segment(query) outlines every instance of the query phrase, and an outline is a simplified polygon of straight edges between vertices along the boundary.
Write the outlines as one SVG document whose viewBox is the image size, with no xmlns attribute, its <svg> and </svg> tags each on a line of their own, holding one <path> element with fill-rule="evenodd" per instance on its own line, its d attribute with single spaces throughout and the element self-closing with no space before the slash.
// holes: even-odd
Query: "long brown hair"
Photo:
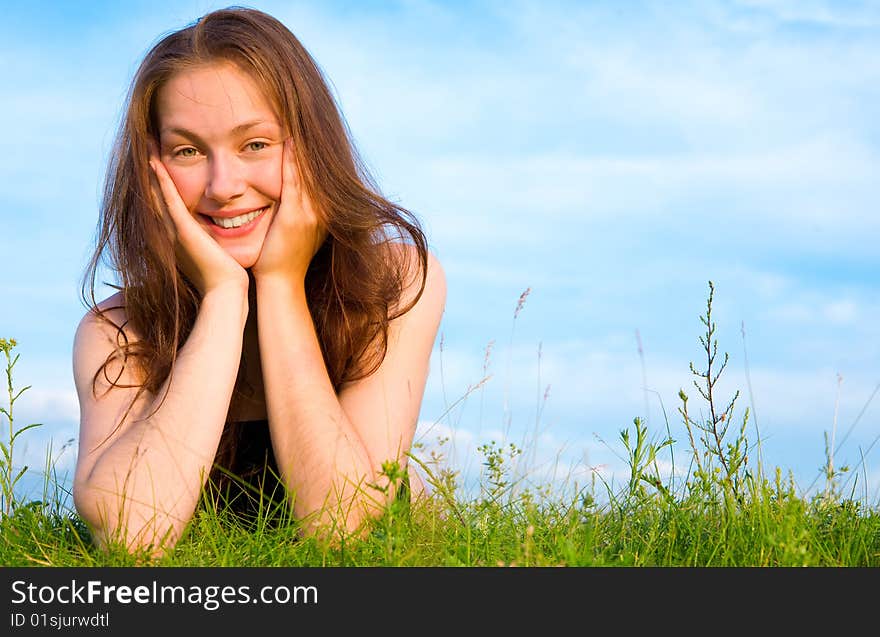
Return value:
<svg viewBox="0 0 880 637">
<path fill-rule="evenodd" d="M 145 391 L 156 393 L 172 372 L 176 356 L 193 327 L 200 303 L 198 292 L 179 267 L 159 209 L 150 193 L 148 144 L 158 138 L 155 98 L 163 84 L 183 68 L 228 61 L 255 79 L 277 111 L 279 120 L 292 138 L 301 182 L 328 234 L 311 263 L 306 276 L 307 298 L 333 388 L 373 373 L 386 355 L 388 322 L 412 308 L 424 289 L 427 266 L 427 241 L 416 217 L 410 211 L 383 198 L 357 153 L 346 124 L 317 64 L 299 41 L 278 19 L 253 9 L 233 7 L 208 13 L 187 27 L 162 37 L 147 53 L 133 78 L 105 179 L 95 250 L 83 276 L 82 294 L 87 306 L 117 329 L 117 346 L 93 377 L 93 393 L 102 374 L 111 388 L 124 386 L 108 375 L 110 363 L 133 364 L 141 381 L 135 400 Z M 101 310 L 95 298 L 96 269 L 104 261 L 119 278 L 127 324 L 118 325 Z M 411 243 L 419 257 L 414 263 L 395 257 L 392 242 Z M 413 280 L 420 280 L 419 292 L 407 304 L 401 304 L 404 288 Z M 138 336 L 129 341 L 127 331 Z"/>
</svg>

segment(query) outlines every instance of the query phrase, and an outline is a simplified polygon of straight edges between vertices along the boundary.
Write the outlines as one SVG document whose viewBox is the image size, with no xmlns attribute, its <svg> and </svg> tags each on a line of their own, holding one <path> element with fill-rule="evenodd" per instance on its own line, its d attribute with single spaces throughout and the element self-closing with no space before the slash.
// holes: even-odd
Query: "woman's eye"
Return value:
<svg viewBox="0 0 880 637">
<path fill-rule="evenodd" d="M 179 157 L 187 158 L 191 158 L 197 156 L 197 150 L 192 147 L 185 147 L 175 151 L 175 155 Z"/>
<path fill-rule="evenodd" d="M 255 141 L 247 144 L 246 148 L 251 151 L 259 151 L 264 149 L 268 147 L 268 143 L 261 141 Z"/>
</svg>

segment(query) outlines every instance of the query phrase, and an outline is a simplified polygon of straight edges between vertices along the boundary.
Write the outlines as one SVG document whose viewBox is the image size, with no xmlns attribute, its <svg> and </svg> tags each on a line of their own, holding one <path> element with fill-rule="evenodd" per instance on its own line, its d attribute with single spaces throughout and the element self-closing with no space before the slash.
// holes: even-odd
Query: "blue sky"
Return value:
<svg viewBox="0 0 880 637">
<path fill-rule="evenodd" d="M 710 280 L 714 282 L 717 336 L 731 360 L 719 387 L 724 398 L 741 389 L 737 412 L 751 405 L 750 440 L 761 434 L 764 465 L 790 470 L 803 490 L 812 485 L 825 458 L 824 435 L 836 434 L 835 464 L 860 467 L 847 484 L 874 503 L 880 488 L 880 363 L 880 214 L 880 3 L 732 0 L 723 2 L 251 2 L 285 22 L 314 56 L 330 80 L 359 148 L 385 194 L 417 213 L 448 276 L 448 301 L 422 410 L 419 439 L 431 449 L 440 435 L 451 439 L 441 448 L 466 480 L 480 475 L 480 443 L 505 440 L 526 448 L 520 468 L 539 483 L 550 472 L 586 484 L 595 470 L 606 479 L 626 476 L 617 433 L 642 415 L 658 437 L 670 426 L 680 461 L 687 451 L 677 392 L 683 387 L 699 410 L 688 363 L 703 367 L 698 338 Z M 78 284 L 94 233 L 104 164 L 129 80 L 143 53 L 159 36 L 224 3 L 155 1 L 126 3 L 6 2 L 0 33 L 0 113 L 7 124 L 0 156 L 3 272 L 0 336 L 18 339 L 17 384 L 34 386 L 16 404 L 16 421 L 46 423 L 28 436 L 22 458 L 39 467 L 50 439 L 55 449 L 77 436 L 78 408 L 70 368 L 72 336 L 83 311 Z M 75 442 L 56 461 L 62 471 L 74 463 Z M 530 292 L 515 317 L 517 301 L 526 289 Z"/>
</svg>

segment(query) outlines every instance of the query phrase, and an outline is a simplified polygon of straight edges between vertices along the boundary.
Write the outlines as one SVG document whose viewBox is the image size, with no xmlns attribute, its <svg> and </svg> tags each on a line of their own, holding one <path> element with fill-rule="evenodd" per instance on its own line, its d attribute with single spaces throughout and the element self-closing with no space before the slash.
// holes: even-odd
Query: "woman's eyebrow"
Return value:
<svg viewBox="0 0 880 637">
<path fill-rule="evenodd" d="M 240 123 L 231 130 L 231 135 L 239 135 L 253 128 L 263 125 L 269 125 L 279 129 L 278 124 L 270 120 L 260 119 Z M 201 142 L 202 140 L 198 134 L 185 128 L 174 126 L 169 126 L 160 131 L 161 134 L 174 134 Z"/>
<path fill-rule="evenodd" d="M 278 124 L 270 120 L 257 119 L 241 123 L 232 129 L 232 134 L 239 134 L 247 131 L 252 128 L 262 125 L 269 125 L 277 128 Z"/>
</svg>

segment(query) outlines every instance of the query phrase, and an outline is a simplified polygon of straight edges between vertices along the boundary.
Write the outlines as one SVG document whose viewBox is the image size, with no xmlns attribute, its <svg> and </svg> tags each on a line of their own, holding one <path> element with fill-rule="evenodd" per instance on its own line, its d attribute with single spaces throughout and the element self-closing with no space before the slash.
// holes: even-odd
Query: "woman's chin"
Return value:
<svg viewBox="0 0 880 637">
<path fill-rule="evenodd" d="M 265 219 L 261 218 L 258 222 L 257 226 L 251 230 L 248 234 L 242 237 L 233 238 L 223 237 L 215 237 L 222 248 L 240 265 L 246 269 L 253 267 L 257 262 L 261 253 L 263 244 L 265 240 L 268 228 Z M 263 215 L 264 218 L 269 215 Z"/>
<path fill-rule="evenodd" d="M 226 251 L 239 265 L 246 269 L 253 267 L 256 263 L 260 254 L 260 246 L 229 246 Z"/>
</svg>

